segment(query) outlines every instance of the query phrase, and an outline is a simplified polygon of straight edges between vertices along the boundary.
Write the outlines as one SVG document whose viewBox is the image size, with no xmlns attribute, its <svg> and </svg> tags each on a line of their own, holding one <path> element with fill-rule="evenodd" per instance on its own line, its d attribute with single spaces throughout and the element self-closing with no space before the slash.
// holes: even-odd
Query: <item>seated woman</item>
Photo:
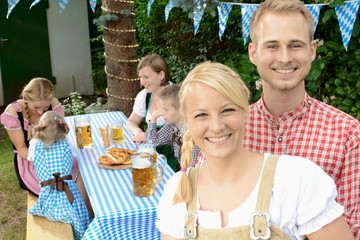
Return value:
<svg viewBox="0 0 360 240">
<path fill-rule="evenodd" d="M 14 151 L 14 162 L 16 174 L 18 178 L 21 189 L 22 188 L 37 196 L 40 194 L 40 186 L 32 161 L 27 161 L 29 142 L 32 138 L 33 126 L 37 125 L 41 116 L 48 110 L 54 110 L 64 117 L 64 112 L 58 99 L 55 98 L 55 93 L 53 84 L 48 80 L 44 78 L 33 78 L 23 89 L 21 95 L 22 98 L 8 105 L 4 112 L 0 117 L 1 123 L 5 128 L 13 145 Z M 75 180 L 78 170 L 78 166 L 76 161 L 74 161 L 73 172 L 73 177 Z"/>
<path fill-rule="evenodd" d="M 170 77 L 167 65 L 164 59 L 159 54 L 151 54 L 141 59 L 138 65 L 137 69 L 141 85 L 145 87 L 137 94 L 133 108 L 133 111 L 127 121 L 127 129 L 135 136 L 131 139 L 138 144 L 146 142 L 146 138 L 145 133 L 140 126 L 145 117 L 146 124 L 149 124 L 152 114 L 161 108 L 159 97 L 159 93 L 167 86 L 170 85 Z M 156 148 L 158 153 L 165 155 L 170 166 L 178 160 L 175 158 L 170 145 L 163 145 Z M 156 127 L 159 129 L 167 123 L 161 115 L 160 117 L 156 119 Z"/>
<path fill-rule="evenodd" d="M 353 239 L 352 234 L 342 215 L 343 207 L 336 202 L 337 193 L 335 183 L 319 166 L 307 159 L 285 155 L 279 156 L 257 153 L 246 150 L 243 146 L 243 140 L 248 109 L 249 92 L 239 75 L 223 64 L 206 62 L 194 68 L 188 75 L 182 84 L 180 95 L 181 111 L 188 130 L 184 135 L 181 162 L 182 169 L 167 182 L 159 204 L 156 225 L 160 231 L 162 239 L 278 239 L 322 239 L 331 240 L 340 239 L 344 240 Z M 187 169 L 192 160 L 191 151 L 196 143 L 206 155 L 206 161 L 194 168 Z"/>
</svg>

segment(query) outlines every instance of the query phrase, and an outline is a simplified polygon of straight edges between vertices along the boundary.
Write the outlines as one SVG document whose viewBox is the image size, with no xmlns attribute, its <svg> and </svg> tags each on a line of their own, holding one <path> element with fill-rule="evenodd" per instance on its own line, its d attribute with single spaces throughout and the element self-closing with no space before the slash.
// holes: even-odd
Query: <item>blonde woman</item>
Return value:
<svg viewBox="0 0 360 240">
<path fill-rule="evenodd" d="M 33 78 L 23 89 L 21 95 L 22 98 L 8 105 L 4 112 L 0 117 L 1 123 L 5 128 L 13 145 L 14 151 L 14 160 L 15 170 L 19 181 L 20 187 L 37 196 L 40 191 L 40 185 L 36 175 L 33 163 L 27 160 L 28 153 L 29 141 L 32 137 L 33 127 L 37 125 L 41 116 L 48 110 L 54 110 L 64 117 L 64 112 L 58 99 L 55 98 L 55 93 L 53 84 L 48 80 L 44 78 Z M 78 170 L 77 163 L 74 167 L 74 178 Z"/>
<path fill-rule="evenodd" d="M 243 140 L 248 109 L 249 92 L 238 74 L 223 64 L 206 62 L 194 68 L 188 75 L 182 84 L 180 95 L 181 110 L 188 131 L 184 134 L 181 162 L 181 171 L 177 173 L 167 182 L 159 204 L 156 225 L 160 231 L 162 239 L 185 239 L 189 238 L 204 239 L 302 239 L 306 237 L 310 240 L 315 239 L 333 240 L 338 239 L 347 240 L 354 239 L 342 215 L 343 207 L 335 202 L 337 194 L 335 183 L 321 168 L 307 159 L 285 155 L 279 156 L 257 153 L 244 149 Z M 192 159 L 191 152 L 196 143 L 206 155 L 206 161 L 194 168 L 188 169 Z"/>
</svg>

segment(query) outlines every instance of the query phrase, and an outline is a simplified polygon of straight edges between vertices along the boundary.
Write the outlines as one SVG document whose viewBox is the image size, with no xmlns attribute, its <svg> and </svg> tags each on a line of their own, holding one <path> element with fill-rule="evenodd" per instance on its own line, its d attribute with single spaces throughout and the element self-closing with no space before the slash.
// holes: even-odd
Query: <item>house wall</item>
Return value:
<svg viewBox="0 0 360 240">
<path fill-rule="evenodd" d="M 76 91 L 84 95 L 89 95 L 93 94 L 93 84 L 91 64 L 91 56 L 89 36 L 88 14 L 87 1 L 71 0 L 60 14 L 59 0 L 49 0 L 49 7 L 47 10 L 48 28 L 51 62 L 53 76 L 56 78 L 56 82 L 55 89 L 57 98 L 63 98 L 69 96 L 70 92 Z"/>
</svg>

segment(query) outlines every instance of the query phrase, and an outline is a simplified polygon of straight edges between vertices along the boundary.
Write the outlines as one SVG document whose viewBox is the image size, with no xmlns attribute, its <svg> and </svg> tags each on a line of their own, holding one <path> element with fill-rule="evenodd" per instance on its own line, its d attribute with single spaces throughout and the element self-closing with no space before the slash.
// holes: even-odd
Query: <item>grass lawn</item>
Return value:
<svg viewBox="0 0 360 240">
<path fill-rule="evenodd" d="M 11 142 L 3 126 L 0 123 L 0 239 L 5 240 L 22 240 L 26 239 L 26 226 L 27 192 L 23 190 L 19 187 L 18 181 L 15 173 L 13 159 L 13 152 Z"/>
</svg>

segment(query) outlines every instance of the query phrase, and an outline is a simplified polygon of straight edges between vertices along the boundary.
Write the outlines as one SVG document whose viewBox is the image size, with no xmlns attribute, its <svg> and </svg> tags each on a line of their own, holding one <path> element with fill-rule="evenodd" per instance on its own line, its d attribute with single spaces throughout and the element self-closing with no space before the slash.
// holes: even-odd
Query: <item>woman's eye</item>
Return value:
<svg viewBox="0 0 360 240">
<path fill-rule="evenodd" d="M 235 109 L 230 108 L 228 109 L 223 110 L 224 113 L 229 112 L 235 111 Z"/>
<path fill-rule="evenodd" d="M 204 117 L 207 115 L 205 113 L 201 113 L 196 115 L 195 114 L 195 118 Z"/>
</svg>

